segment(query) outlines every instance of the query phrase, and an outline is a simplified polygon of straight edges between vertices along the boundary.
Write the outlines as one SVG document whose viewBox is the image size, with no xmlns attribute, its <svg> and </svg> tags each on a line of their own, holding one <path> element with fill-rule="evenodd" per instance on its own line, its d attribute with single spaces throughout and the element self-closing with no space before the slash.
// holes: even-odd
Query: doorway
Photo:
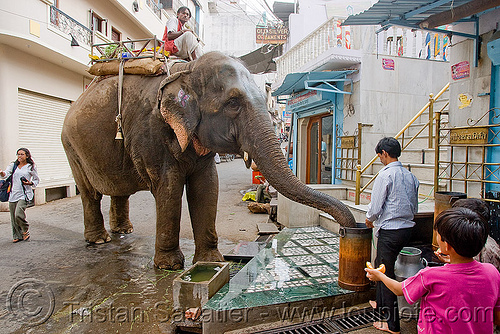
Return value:
<svg viewBox="0 0 500 334">
<path fill-rule="evenodd" d="M 306 179 L 306 183 L 311 184 L 332 184 L 333 138 L 333 115 L 329 114 L 322 114 L 322 115 L 311 117 L 307 127 L 307 158 Z"/>
</svg>

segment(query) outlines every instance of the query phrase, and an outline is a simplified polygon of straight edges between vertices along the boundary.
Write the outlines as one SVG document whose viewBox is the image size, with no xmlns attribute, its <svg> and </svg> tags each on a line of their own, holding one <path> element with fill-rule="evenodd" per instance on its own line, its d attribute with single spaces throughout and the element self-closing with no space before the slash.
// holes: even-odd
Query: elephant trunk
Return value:
<svg viewBox="0 0 500 334">
<path fill-rule="evenodd" d="M 319 191 L 312 189 L 300 181 L 292 172 L 288 166 L 285 158 L 282 153 L 273 130 L 270 126 L 264 126 L 264 129 L 259 129 L 259 138 L 246 138 L 245 142 L 249 144 L 248 150 L 248 152 L 255 161 L 263 175 L 276 190 L 289 199 L 321 210 L 331 215 L 340 225 L 348 227 L 353 227 L 357 225 L 354 217 L 350 211 L 342 202 L 335 198 Z"/>
</svg>

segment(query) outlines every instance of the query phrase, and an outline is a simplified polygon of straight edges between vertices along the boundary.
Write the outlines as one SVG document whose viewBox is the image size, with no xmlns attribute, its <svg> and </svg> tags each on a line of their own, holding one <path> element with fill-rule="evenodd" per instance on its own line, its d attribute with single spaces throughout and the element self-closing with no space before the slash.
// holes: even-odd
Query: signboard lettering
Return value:
<svg viewBox="0 0 500 334">
<path fill-rule="evenodd" d="M 488 127 L 471 127 L 469 128 L 459 128 L 451 129 L 450 134 L 450 144 L 486 144 L 488 135 Z"/>
<path fill-rule="evenodd" d="M 284 27 L 262 27 L 256 26 L 256 43 L 273 44 L 283 44 L 286 42 L 288 35 L 288 28 Z"/>
<path fill-rule="evenodd" d="M 395 64 L 393 59 L 388 59 L 384 58 L 383 57 L 382 62 L 383 69 L 388 70 L 394 70 L 395 66 Z"/>
<path fill-rule="evenodd" d="M 354 148 L 356 147 L 355 144 L 356 137 L 354 136 L 342 136 L 341 139 L 341 148 L 343 149 Z"/>
<path fill-rule="evenodd" d="M 305 105 L 309 104 L 309 103 L 318 101 L 322 98 L 321 97 L 316 90 L 312 90 L 310 91 L 306 91 L 306 92 L 288 99 L 287 104 L 287 109 L 296 109 Z"/>
<path fill-rule="evenodd" d="M 468 61 L 463 61 L 458 63 L 451 66 L 451 68 L 452 76 L 453 80 L 457 80 L 471 76 L 470 75 L 470 66 Z"/>
</svg>

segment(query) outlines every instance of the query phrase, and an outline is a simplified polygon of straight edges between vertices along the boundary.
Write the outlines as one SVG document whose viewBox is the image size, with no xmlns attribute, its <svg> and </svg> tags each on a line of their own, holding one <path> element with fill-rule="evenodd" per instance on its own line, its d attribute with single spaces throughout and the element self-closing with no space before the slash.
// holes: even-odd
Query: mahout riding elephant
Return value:
<svg viewBox="0 0 500 334">
<path fill-rule="evenodd" d="M 267 180 L 283 195 L 293 200 L 319 209 L 331 214 L 343 226 L 354 226 L 355 221 L 349 209 L 335 198 L 310 188 L 299 181 L 288 168 L 272 126 L 263 95 L 242 63 L 219 52 L 210 52 L 192 62 L 173 65 L 170 75 L 152 76 L 124 75 L 121 113 L 123 140 L 116 140 L 118 100 L 118 76 L 104 78 L 91 85 L 69 109 L 62 131 L 62 141 L 82 200 L 84 215 L 84 236 L 87 242 L 99 244 L 112 240 L 105 228 L 100 205 L 103 194 L 111 197 L 109 220 L 111 233 L 130 233 L 134 230 L 129 218 L 129 196 L 140 190 L 149 190 L 154 195 L 156 206 L 156 240 L 154 262 L 158 268 L 179 269 L 184 266 L 184 257 L 179 247 L 179 234 L 182 197 L 185 186 L 195 243 L 194 261 L 221 261 L 222 257 L 217 247 L 218 241 L 215 226 L 218 196 L 218 179 L 213 152 L 235 153 L 247 157 L 245 164 L 249 167 L 253 159 Z"/>
</svg>

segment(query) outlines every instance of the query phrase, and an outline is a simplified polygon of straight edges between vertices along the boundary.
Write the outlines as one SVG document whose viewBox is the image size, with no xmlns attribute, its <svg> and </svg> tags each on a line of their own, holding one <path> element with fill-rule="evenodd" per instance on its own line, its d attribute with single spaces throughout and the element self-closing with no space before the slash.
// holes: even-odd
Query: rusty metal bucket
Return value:
<svg viewBox="0 0 500 334">
<path fill-rule="evenodd" d="M 371 251 L 372 229 L 366 227 L 365 223 L 357 223 L 355 228 L 341 227 L 339 231 L 340 236 L 339 257 L 339 266 L 338 285 L 343 288 L 354 291 L 364 291 L 370 288 L 370 283 L 366 276 L 364 269 L 367 261 L 371 260 Z"/>
<path fill-rule="evenodd" d="M 436 192 L 434 196 L 435 200 L 434 213 L 434 222 L 437 216 L 443 211 L 451 208 L 454 202 L 459 199 L 463 199 L 467 198 L 467 194 L 460 192 L 446 192 Z M 439 247 L 437 243 L 436 236 L 436 231 L 433 230 L 433 237 L 432 241 L 433 249 L 435 250 Z"/>
</svg>

